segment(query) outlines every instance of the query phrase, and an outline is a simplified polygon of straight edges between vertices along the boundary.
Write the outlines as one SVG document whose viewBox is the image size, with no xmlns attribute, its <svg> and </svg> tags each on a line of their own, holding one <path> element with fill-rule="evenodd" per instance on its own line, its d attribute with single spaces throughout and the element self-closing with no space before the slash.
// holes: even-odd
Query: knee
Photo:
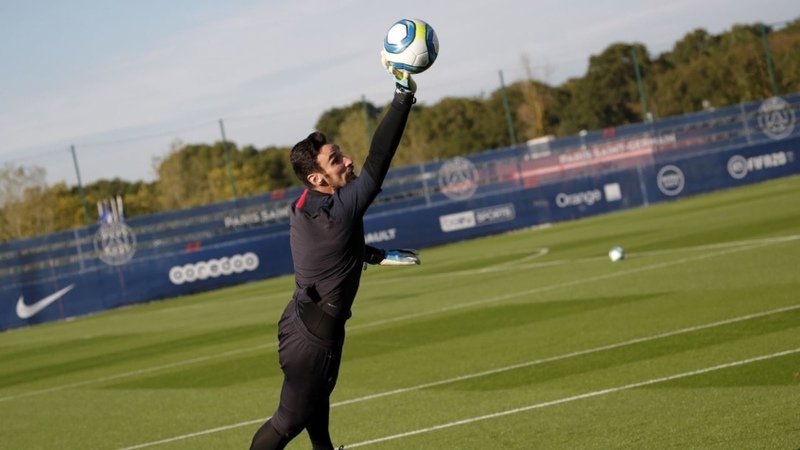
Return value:
<svg viewBox="0 0 800 450">
<path fill-rule="evenodd" d="M 298 434 L 305 428 L 310 416 L 310 412 L 300 411 L 294 411 L 281 407 L 276 412 L 271 419 L 272 424 L 276 431 L 282 435 L 287 436 L 293 436 Z"/>
</svg>

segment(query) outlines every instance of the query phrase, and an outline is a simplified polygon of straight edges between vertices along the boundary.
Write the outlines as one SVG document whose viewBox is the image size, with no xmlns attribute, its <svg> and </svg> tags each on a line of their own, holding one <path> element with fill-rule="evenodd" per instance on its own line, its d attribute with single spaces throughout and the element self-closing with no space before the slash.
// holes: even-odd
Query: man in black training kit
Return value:
<svg viewBox="0 0 800 450">
<path fill-rule="evenodd" d="M 282 449 L 303 430 L 307 430 L 313 450 L 334 450 L 329 431 L 330 396 L 337 381 L 345 335 L 345 322 L 351 317 L 351 307 L 359 287 L 363 264 L 401 265 L 420 264 L 416 252 L 412 250 L 382 250 L 365 245 L 363 219 L 366 210 L 378 194 L 400 141 L 413 103 L 416 84 L 408 74 L 389 67 L 384 58 L 383 63 L 396 82 L 395 94 L 390 107 L 376 130 L 360 177 L 355 175 L 353 161 L 343 155 L 339 147 L 317 131 L 295 145 L 289 156 L 295 173 L 307 188 L 292 205 L 290 217 L 290 239 L 295 275 L 296 290 L 278 323 L 279 361 L 284 374 L 279 407 L 272 417 L 257 431 L 252 441 L 251 450 Z"/>
</svg>

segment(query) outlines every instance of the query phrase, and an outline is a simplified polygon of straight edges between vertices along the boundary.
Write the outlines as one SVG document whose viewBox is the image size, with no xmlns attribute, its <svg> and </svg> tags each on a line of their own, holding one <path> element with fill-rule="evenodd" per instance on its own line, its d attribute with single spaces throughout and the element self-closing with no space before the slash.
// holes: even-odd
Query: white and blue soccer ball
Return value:
<svg viewBox="0 0 800 450">
<path fill-rule="evenodd" d="M 614 246 L 609 252 L 608 255 L 611 260 L 615 262 L 624 259 L 625 255 L 623 248 L 618 246 Z"/>
<path fill-rule="evenodd" d="M 391 65 L 396 68 L 412 74 L 418 74 L 430 68 L 437 58 L 439 50 L 438 38 L 433 28 L 427 22 L 417 19 L 401 19 L 392 25 L 389 29 L 384 40 L 384 47 L 386 58 Z"/>
</svg>

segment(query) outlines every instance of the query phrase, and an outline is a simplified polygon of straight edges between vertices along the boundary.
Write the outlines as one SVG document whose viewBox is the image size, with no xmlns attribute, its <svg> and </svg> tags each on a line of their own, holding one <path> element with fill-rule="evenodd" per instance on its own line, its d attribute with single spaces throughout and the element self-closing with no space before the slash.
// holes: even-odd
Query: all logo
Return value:
<svg viewBox="0 0 800 450">
<path fill-rule="evenodd" d="M 664 194 L 670 196 L 674 196 L 681 193 L 685 184 L 685 178 L 683 172 L 677 167 L 673 165 L 667 165 L 660 169 L 657 175 L 657 184 L 660 191 Z"/>
<path fill-rule="evenodd" d="M 603 200 L 603 193 L 605 191 L 605 202 L 614 202 L 622 199 L 622 193 L 619 183 L 610 183 L 603 186 L 603 192 L 600 189 L 593 189 L 580 192 L 566 193 L 560 193 L 556 195 L 555 200 L 556 205 L 560 208 L 574 207 L 579 206 L 592 206 Z"/>
<path fill-rule="evenodd" d="M 727 164 L 727 170 L 731 177 L 735 179 L 743 179 L 751 172 L 784 166 L 790 162 L 792 157 L 792 153 L 780 152 L 773 153 L 746 158 L 739 155 L 735 155 L 730 158 Z"/>
<path fill-rule="evenodd" d="M 169 272 L 169 278 L 172 283 L 176 285 L 225 276 L 256 270 L 259 265 L 259 257 L 254 253 L 248 252 L 243 255 L 238 254 L 233 256 L 187 264 L 182 266 L 173 266 Z"/>
<path fill-rule="evenodd" d="M 594 189 L 576 193 L 559 193 L 555 198 L 556 205 L 560 208 L 572 206 L 586 205 L 590 206 L 602 200 L 602 195 L 599 189 Z"/>
<path fill-rule="evenodd" d="M 27 319 L 34 316 L 59 299 L 75 287 L 76 285 L 72 284 L 46 297 L 31 304 L 26 304 L 24 300 L 24 296 L 20 296 L 16 305 L 16 312 L 18 317 L 22 319 Z"/>
<path fill-rule="evenodd" d="M 103 223 L 97 231 L 94 237 L 94 247 L 100 259 L 107 264 L 112 265 L 122 265 L 130 261 L 133 257 L 136 251 L 136 237 L 132 229 L 124 223 L 118 222 Z"/>
<path fill-rule="evenodd" d="M 397 228 L 390 228 L 388 229 L 371 232 L 365 234 L 365 243 L 368 244 L 390 241 L 396 238 L 397 232 Z"/>
<path fill-rule="evenodd" d="M 511 203 L 474 210 L 465 211 L 457 213 L 445 215 L 439 217 L 440 227 L 443 232 L 450 232 L 503 222 L 514 220 L 516 216 L 514 205 Z"/>
<path fill-rule="evenodd" d="M 772 139 L 777 140 L 782 139 L 792 134 L 795 124 L 795 114 L 789 103 L 781 97 L 771 97 L 763 102 L 759 108 L 758 113 L 758 122 L 759 126 L 766 136 Z"/>
</svg>

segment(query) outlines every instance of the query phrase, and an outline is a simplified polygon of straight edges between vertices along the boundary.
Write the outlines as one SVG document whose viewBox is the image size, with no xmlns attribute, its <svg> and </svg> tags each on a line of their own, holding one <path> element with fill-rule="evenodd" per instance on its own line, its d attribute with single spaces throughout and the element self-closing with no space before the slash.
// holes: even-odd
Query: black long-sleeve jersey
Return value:
<svg viewBox="0 0 800 450">
<path fill-rule="evenodd" d="M 290 218 L 290 239 L 296 282 L 295 298 L 301 305 L 312 302 L 326 314 L 317 318 L 332 323 L 338 334 L 351 314 L 351 308 L 359 287 L 365 253 L 363 217 L 368 207 L 380 192 L 382 183 L 387 173 L 401 138 L 414 100 L 413 95 L 397 92 L 386 114 L 375 131 L 364 167 L 359 176 L 335 191 L 332 195 L 308 189 L 292 204 Z"/>
</svg>

